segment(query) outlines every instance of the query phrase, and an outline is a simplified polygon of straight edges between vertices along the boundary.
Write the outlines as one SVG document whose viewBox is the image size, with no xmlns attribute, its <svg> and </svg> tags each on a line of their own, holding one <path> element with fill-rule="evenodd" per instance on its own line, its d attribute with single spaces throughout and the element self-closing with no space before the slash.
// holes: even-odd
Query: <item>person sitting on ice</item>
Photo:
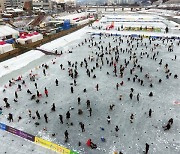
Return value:
<svg viewBox="0 0 180 154">
<path fill-rule="evenodd" d="M 162 81 L 162 79 L 159 79 L 159 83 L 163 82 Z"/>
<path fill-rule="evenodd" d="M 91 149 L 96 149 L 97 147 L 97 145 L 92 142 L 91 139 L 88 139 L 86 143 L 87 146 L 93 148 Z"/>
<path fill-rule="evenodd" d="M 130 122 L 133 123 L 134 115 L 135 114 L 131 114 L 130 118 Z"/>
<path fill-rule="evenodd" d="M 12 121 L 13 123 L 13 116 L 10 112 L 8 115 L 8 118 L 7 118 L 9 121 L 10 123 Z"/>
<path fill-rule="evenodd" d="M 170 129 L 171 127 L 171 125 L 169 123 L 165 126 L 163 126 L 164 130 L 165 131 Z"/>
<path fill-rule="evenodd" d="M 21 81 L 22 77 L 23 76 L 19 76 L 15 81 Z"/>
<path fill-rule="evenodd" d="M 153 84 L 151 82 L 150 87 L 153 87 Z"/>
<path fill-rule="evenodd" d="M 101 140 L 102 142 L 106 142 L 106 140 L 102 135 Z"/>
<path fill-rule="evenodd" d="M 119 95 L 119 100 L 122 100 L 122 94 Z"/>
<path fill-rule="evenodd" d="M 171 125 L 173 124 L 173 118 L 169 119 L 168 123 Z"/>
<path fill-rule="evenodd" d="M 153 92 L 150 92 L 149 95 L 151 98 L 153 96 Z"/>
<path fill-rule="evenodd" d="M 12 100 L 15 102 L 18 102 L 18 100 L 16 99 Z"/>
<path fill-rule="evenodd" d="M 55 103 L 53 103 L 51 110 L 51 111 L 55 111 Z"/>
<path fill-rule="evenodd" d="M 109 107 L 110 110 L 114 110 L 113 109 L 115 105 L 113 104 L 112 103 Z"/>
<path fill-rule="evenodd" d="M 174 76 L 174 79 L 178 79 L 178 75 L 176 73 Z"/>
<path fill-rule="evenodd" d="M 28 94 L 32 94 L 32 93 L 28 88 L 27 92 Z"/>
<path fill-rule="evenodd" d="M 124 82 L 123 81 L 119 84 L 122 86 L 123 86 Z"/>
<path fill-rule="evenodd" d="M 169 118 L 168 124 L 165 126 L 163 126 L 164 130 L 165 132 L 165 130 L 169 130 L 171 127 L 173 123 L 173 118 L 171 118 L 170 120 Z"/>
<path fill-rule="evenodd" d="M 36 98 L 36 95 L 32 95 L 31 97 L 31 101 L 32 100 Z"/>
</svg>

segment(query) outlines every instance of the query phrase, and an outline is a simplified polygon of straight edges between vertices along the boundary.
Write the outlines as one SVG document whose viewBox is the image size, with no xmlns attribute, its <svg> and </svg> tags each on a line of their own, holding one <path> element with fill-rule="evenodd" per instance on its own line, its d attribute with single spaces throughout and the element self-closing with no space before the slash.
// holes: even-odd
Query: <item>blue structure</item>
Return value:
<svg viewBox="0 0 180 154">
<path fill-rule="evenodd" d="M 67 30 L 70 29 L 70 20 L 65 20 L 63 26 L 63 30 Z"/>
<path fill-rule="evenodd" d="M 14 38 L 10 38 L 12 39 L 5 40 L 6 43 L 13 44 L 15 43 L 15 39 Z"/>
</svg>

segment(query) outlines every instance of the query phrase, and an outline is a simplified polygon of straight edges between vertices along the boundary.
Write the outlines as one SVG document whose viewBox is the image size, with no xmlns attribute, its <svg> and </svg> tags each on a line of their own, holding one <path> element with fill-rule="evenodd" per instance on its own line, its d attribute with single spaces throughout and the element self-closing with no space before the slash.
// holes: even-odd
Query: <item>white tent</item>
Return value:
<svg viewBox="0 0 180 154">
<path fill-rule="evenodd" d="M 3 44 L 5 45 L 0 45 L 0 54 L 2 54 L 10 51 L 14 49 L 13 48 L 12 44 Z"/>
<path fill-rule="evenodd" d="M 17 42 L 21 44 L 27 44 L 32 42 L 32 41 L 31 37 L 26 37 L 28 38 L 21 38 L 17 39 Z"/>
<path fill-rule="evenodd" d="M 19 34 L 19 32 L 8 26 L 2 25 L 0 25 L 0 38 L 4 38 L 8 36 L 12 36 L 12 38 L 18 38 Z"/>
<path fill-rule="evenodd" d="M 38 41 L 43 39 L 43 35 L 42 34 L 38 34 L 36 35 L 28 36 L 25 38 L 19 38 L 18 37 L 17 42 L 21 44 L 26 44 Z"/>
</svg>

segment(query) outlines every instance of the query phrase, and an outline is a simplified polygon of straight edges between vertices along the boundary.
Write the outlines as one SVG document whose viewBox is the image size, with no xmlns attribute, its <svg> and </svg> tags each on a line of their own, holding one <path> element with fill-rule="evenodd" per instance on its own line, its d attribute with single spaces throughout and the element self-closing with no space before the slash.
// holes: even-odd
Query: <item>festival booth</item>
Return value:
<svg viewBox="0 0 180 154">
<path fill-rule="evenodd" d="M 8 44 L 4 41 L 0 41 L 0 54 L 2 54 L 10 51 L 14 49 L 13 48 L 12 44 Z"/>
<path fill-rule="evenodd" d="M 95 20 L 94 16 L 89 16 L 88 20 L 89 19 L 91 21 Z"/>
<path fill-rule="evenodd" d="M 18 39 L 17 40 L 18 43 L 23 44 L 27 44 L 31 43 L 36 42 L 43 39 L 43 35 L 37 32 L 35 32 L 31 33 L 27 34 L 29 33 L 22 33 L 20 34 L 20 38 Z"/>
<path fill-rule="evenodd" d="M 8 26 L 2 25 L 0 25 L 0 38 L 3 39 L 7 39 L 16 38 L 14 39 L 18 38 L 19 34 L 19 32 Z"/>
<path fill-rule="evenodd" d="M 65 20 L 63 24 L 63 30 L 67 30 L 70 29 L 70 20 Z"/>
<path fill-rule="evenodd" d="M 89 22 L 89 19 L 84 19 L 86 20 L 81 20 L 76 22 L 77 25 L 81 25 L 85 24 Z"/>
</svg>

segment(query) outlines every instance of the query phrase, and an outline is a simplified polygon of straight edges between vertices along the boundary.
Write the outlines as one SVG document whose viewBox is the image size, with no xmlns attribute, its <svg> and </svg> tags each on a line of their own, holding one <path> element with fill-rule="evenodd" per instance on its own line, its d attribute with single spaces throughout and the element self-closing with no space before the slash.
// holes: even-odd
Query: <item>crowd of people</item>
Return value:
<svg viewBox="0 0 180 154">
<path fill-rule="evenodd" d="M 99 112 L 106 112 L 101 110 L 101 108 L 97 109 L 91 99 L 93 96 L 89 96 L 87 87 L 80 89 L 83 93 L 87 93 L 87 100 L 82 99 L 81 94 L 76 95 L 76 92 L 81 84 L 81 80 L 78 79 L 85 73 L 87 78 L 91 78 L 95 81 L 93 95 L 103 90 L 104 86 L 101 84 L 107 84 L 102 82 L 98 79 L 103 77 L 103 76 L 99 77 L 98 72 L 105 70 L 104 76 L 110 76 L 112 80 L 118 78 L 118 82 L 114 85 L 111 85 L 116 91 L 109 91 L 109 96 L 112 93 L 118 93 L 119 96 L 115 103 L 110 103 L 98 102 L 106 106 L 107 106 L 108 117 L 100 117 L 105 120 L 106 118 L 108 126 L 113 126 L 117 139 L 122 132 L 120 124 L 115 124 L 113 119 L 116 119 L 112 113 L 114 110 L 118 110 L 117 105 L 127 99 L 132 102 L 137 103 L 143 103 L 143 97 L 154 97 L 154 86 L 161 86 L 164 80 L 178 79 L 178 74 L 174 73 L 168 63 L 165 62 L 161 56 L 159 56 L 160 52 L 159 50 L 161 45 L 160 42 L 165 46 L 167 50 L 166 52 L 173 52 L 174 48 L 180 45 L 180 40 L 175 44 L 173 39 L 161 38 L 156 39 L 149 37 L 148 39 L 141 36 L 135 38 L 130 36 L 123 37 L 110 35 L 110 34 L 103 35 L 99 34 L 98 38 L 93 36 L 86 38 L 74 48 L 68 51 L 70 55 L 76 49 L 87 46 L 87 50 L 91 51 L 87 57 L 84 57 L 82 61 L 72 61 L 68 60 L 66 64 L 59 62 L 56 60 L 49 64 L 43 64 L 37 68 L 39 69 L 31 72 L 27 77 L 21 75 L 16 79 L 9 80 L 9 83 L 4 86 L 3 92 L 4 94 L 8 93 L 10 89 L 14 89 L 14 97 L 12 96 L 7 97 L 8 95 L 2 99 L 5 105 L 1 105 L 1 113 L 4 110 L 8 111 L 7 119 L 10 123 L 16 121 L 22 120 L 25 116 L 21 114 L 17 116 L 16 112 L 12 107 L 16 103 L 24 103 L 19 101 L 19 97 L 23 94 L 20 92 L 25 91 L 28 98 L 28 100 L 23 100 L 24 102 L 36 103 L 37 108 L 34 110 L 28 105 L 27 114 L 30 121 L 34 121 L 35 126 L 37 127 L 41 125 L 40 121 L 44 116 L 44 123 L 48 124 L 50 120 L 58 119 L 60 125 L 64 125 L 66 129 L 64 132 L 64 141 L 69 142 L 71 135 L 71 131 L 68 130 L 69 126 L 77 125 L 72 121 L 75 115 L 77 120 L 79 116 L 83 116 L 85 122 L 91 118 L 96 119 L 95 110 Z M 49 103 L 46 100 L 44 104 L 41 103 L 42 97 L 44 101 L 50 97 L 54 97 L 53 91 L 58 93 L 58 90 L 52 91 L 56 86 L 61 88 L 61 82 L 58 78 L 59 74 L 51 71 L 52 64 L 57 66 L 59 70 L 66 72 L 66 76 L 71 82 L 69 91 L 64 91 L 64 93 L 68 93 L 69 97 L 73 97 L 75 103 L 74 106 L 69 108 L 64 115 L 59 110 L 59 101 L 55 100 L 52 104 L 49 111 L 47 107 L 43 107 L 43 111 L 40 111 L 39 103 L 42 106 Z M 155 63 L 159 65 L 156 72 L 161 72 L 162 76 L 158 79 L 154 78 L 152 72 L 147 72 L 146 66 L 141 63 L 141 59 L 145 59 L 153 64 Z M 165 132 L 173 128 L 173 119 L 170 114 L 167 120 L 167 125 L 161 127 Z M 46 77 L 50 74 L 56 74 L 51 78 L 51 86 L 54 88 L 49 88 L 49 85 L 46 86 L 40 85 L 39 80 L 44 80 L 44 82 L 50 78 Z M 98 149 L 98 143 L 94 143 L 92 138 L 88 138 L 84 143 L 89 147 L 93 149 Z M 77 127 L 81 130 L 82 135 L 86 133 L 86 129 L 89 126 L 80 120 Z M 135 123 L 136 113 L 129 113 L 129 122 L 132 126 Z M 148 113 L 148 118 L 147 120 L 153 117 L 153 109 L 149 108 L 146 112 Z M 146 154 L 148 153 L 150 148 L 151 148 L 150 143 L 145 143 L 144 146 Z M 148 96 L 144 96 L 139 89 L 143 91 L 145 88 L 149 90 Z M 127 84 L 131 86 L 125 94 L 123 93 L 123 89 Z M 174 62 L 179 56 L 175 55 L 171 57 Z M 101 137 L 101 142 L 106 142 L 108 138 Z M 73 114 L 71 110 L 77 110 L 78 116 Z M 49 114 L 54 112 L 53 119 L 50 119 Z M 51 137 L 55 137 L 58 132 L 53 132 Z M 82 146 L 83 141 L 79 141 L 77 145 Z M 103 40 L 107 38 L 113 41 L 106 42 Z M 134 88 L 133 84 L 137 85 L 140 89 Z M 83 114 L 84 112 L 88 112 L 88 117 Z M 124 150 L 120 148 L 120 153 L 122 154 Z M 121 46 L 125 44 L 126 48 Z M 85 105 L 86 110 L 82 107 Z M 105 126 L 101 127 L 102 131 Z M 48 131 L 46 126 L 44 129 Z M 97 133 L 92 130 L 92 133 Z M 13 101 L 10 99 L 13 97 Z"/>
</svg>

